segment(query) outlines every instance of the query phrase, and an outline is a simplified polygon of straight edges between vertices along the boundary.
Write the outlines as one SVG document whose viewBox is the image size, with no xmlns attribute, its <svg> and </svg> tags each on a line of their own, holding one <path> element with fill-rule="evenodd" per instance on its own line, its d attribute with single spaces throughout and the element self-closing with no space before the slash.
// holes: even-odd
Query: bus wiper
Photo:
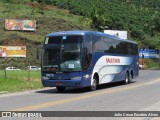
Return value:
<svg viewBox="0 0 160 120">
<path fill-rule="evenodd" d="M 61 71 L 64 73 L 70 73 L 72 71 Z"/>
<path fill-rule="evenodd" d="M 73 69 L 71 69 L 67 68 L 69 69 L 63 71 L 61 72 L 68 73 L 73 72 Z"/>
<path fill-rule="evenodd" d="M 82 70 L 77 70 L 69 69 L 66 71 L 61 71 L 64 73 L 76 72 L 80 72 Z"/>
</svg>

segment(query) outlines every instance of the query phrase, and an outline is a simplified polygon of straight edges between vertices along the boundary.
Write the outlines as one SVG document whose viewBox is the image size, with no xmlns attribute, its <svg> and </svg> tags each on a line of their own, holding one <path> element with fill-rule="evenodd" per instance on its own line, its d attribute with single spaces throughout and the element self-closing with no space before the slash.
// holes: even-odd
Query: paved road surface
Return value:
<svg viewBox="0 0 160 120">
<path fill-rule="evenodd" d="M 141 69 L 139 78 L 135 79 L 132 83 L 128 85 L 124 85 L 120 83 L 116 84 L 109 84 L 100 86 L 97 91 L 91 92 L 90 92 L 85 89 L 76 89 L 68 90 L 64 93 L 58 93 L 55 88 L 46 88 L 42 90 L 25 92 L 21 93 L 9 94 L 6 95 L 2 94 L 0 96 L 0 111 L 11 111 L 9 110 L 16 111 L 160 111 L 160 70 L 142 70 Z M 149 118 L 152 119 L 159 119 L 157 118 Z M 123 119 L 129 119 L 127 118 L 120 118 Z"/>
</svg>

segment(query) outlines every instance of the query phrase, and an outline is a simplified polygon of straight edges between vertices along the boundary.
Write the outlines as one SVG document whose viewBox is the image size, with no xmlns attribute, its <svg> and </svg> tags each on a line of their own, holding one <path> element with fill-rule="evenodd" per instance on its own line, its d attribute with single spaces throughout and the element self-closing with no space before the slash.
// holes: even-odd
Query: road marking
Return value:
<svg viewBox="0 0 160 120">
<path fill-rule="evenodd" d="M 143 83 L 147 85 L 154 84 L 158 84 L 156 83 L 160 82 L 160 80 L 156 80 L 158 81 L 153 81 L 145 83 Z"/>
<path fill-rule="evenodd" d="M 114 92 L 119 92 L 135 88 L 140 87 L 147 85 L 149 85 L 151 83 L 156 83 L 160 82 L 160 79 L 156 79 L 158 80 L 155 80 L 151 82 L 146 83 L 142 83 L 137 85 L 130 86 L 126 86 L 122 88 L 117 88 L 112 90 L 108 90 L 108 89 L 104 91 L 97 91 L 90 93 L 89 94 L 77 97 L 64 99 L 63 100 L 59 100 L 45 103 L 34 105 L 20 108 L 12 110 L 10 111 L 26 111 L 38 109 L 42 108 L 49 107 L 62 104 L 66 103 L 73 102 L 89 98 L 105 94 L 116 93 Z"/>
</svg>

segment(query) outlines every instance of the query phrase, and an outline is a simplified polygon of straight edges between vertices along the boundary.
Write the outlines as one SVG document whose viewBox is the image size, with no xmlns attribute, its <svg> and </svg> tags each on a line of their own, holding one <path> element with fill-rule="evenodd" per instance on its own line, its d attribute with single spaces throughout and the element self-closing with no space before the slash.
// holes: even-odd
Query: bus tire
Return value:
<svg viewBox="0 0 160 120">
<path fill-rule="evenodd" d="M 128 71 L 125 76 L 124 85 L 125 83 L 125 85 L 129 83 L 129 76 Z"/>
<path fill-rule="evenodd" d="M 57 86 L 56 88 L 58 92 L 64 92 L 65 91 L 65 87 L 61 87 Z"/>
<path fill-rule="evenodd" d="M 132 81 L 132 74 L 130 73 L 129 76 L 128 83 L 129 85 Z"/>
<path fill-rule="evenodd" d="M 93 82 L 91 86 L 90 85 L 90 90 L 93 91 L 95 91 L 97 87 L 97 81 L 94 77 L 93 79 Z"/>
</svg>

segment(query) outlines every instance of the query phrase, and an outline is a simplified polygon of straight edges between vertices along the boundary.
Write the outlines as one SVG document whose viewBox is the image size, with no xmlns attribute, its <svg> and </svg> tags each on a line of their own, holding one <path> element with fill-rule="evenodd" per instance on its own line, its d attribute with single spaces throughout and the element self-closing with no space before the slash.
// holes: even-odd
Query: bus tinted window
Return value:
<svg viewBox="0 0 160 120">
<path fill-rule="evenodd" d="M 90 35 L 86 35 L 84 45 L 84 68 L 85 70 L 88 69 L 89 65 L 91 64 L 92 54 L 92 36 Z"/>
<path fill-rule="evenodd" d="M 104 37 L 94 36 L 94 40 L 93 38 L 94 44 L 94 52 L 103 52 L 107 53 L 120 54 L 133 55 L 137 55 L 138 53 L 138 45 L 136 44 L 131 43 L 123 41 L 116 40 L 111 38 Z"/>
<path fill-rule="evenodd" d="M 70 35 L 66 36 L 53 36 L 48 38 L 47 36 L 45 43 L 46 44 L 61 44 L 63 40 L 63 43 L 81 43 L 83 38 L 83 36 L 73 35 L 68 36 Z"/>
<path fill-rule="evenodd" d="M 54 37 L 49 37 L 48 44 L 60 44 L 62 39 L 62 36 L 52 36 Z"/>
</svg>

